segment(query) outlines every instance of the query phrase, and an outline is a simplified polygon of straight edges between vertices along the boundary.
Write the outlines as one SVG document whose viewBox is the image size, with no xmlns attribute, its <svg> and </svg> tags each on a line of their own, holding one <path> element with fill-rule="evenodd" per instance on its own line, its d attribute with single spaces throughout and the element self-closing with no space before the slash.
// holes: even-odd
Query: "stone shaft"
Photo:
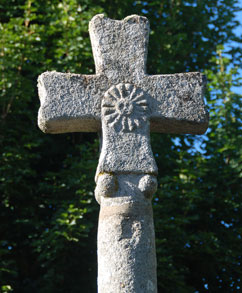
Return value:
<svg viewBox="0 0 242 293">
<path fill-rule="evenodd" d="M 155 239 L 153 220 L 152 206 L 150 197 L 145 197 L 143 192 L 141 192 L 142 188 L 132 188 L 132 183 L 139 187 L 139 183 L 146 175 L 119 175 L 117 179 L 119 183 L 119 189 L 115 198 L 105 197 L 101 197 L 101 206 L 99 218 L 98 233 L 98 292 L 101 293 L 157 293 L 156 268 Z M 131 195 L 127 194 L 130 188 Z"/>
<path fill-rule="evenodd" d="M 98 234 L 98 292 L 103 293 L 110 292 L 114 293 L 123 292 L 127 293 L 156 292 L 156 267 L 155 244 L 152 210 L 151 202 L 146 204 L 142 203 L 138 208 L 134 205 L 130 204 L 108 207 L 110 208 L 101 207 L 99 219 Z"/>
</svg>

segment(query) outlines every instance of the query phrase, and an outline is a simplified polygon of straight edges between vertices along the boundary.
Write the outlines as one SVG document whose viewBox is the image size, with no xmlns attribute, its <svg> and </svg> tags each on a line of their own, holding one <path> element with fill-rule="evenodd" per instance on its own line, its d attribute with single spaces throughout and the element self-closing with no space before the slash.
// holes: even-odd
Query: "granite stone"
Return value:
<svg viewBox="0 0 242 293">
<path fill-rule="evenodd" d="M 150 144 L 150 131 L 165 133 L 176 133 L 203 134 L 208 126 L 208 116 L 203 98 L 206 84 L 206 79 L 204 75 L 198 72 L 161 75 L 147 75 L 146 70 L 146 64 L 149 33 L 149 23 L 147 18 L 136 15 L 131 15 L 120 21 L 107 18 L 102 13 L 93 17 L 89 24 L 89 30 L 96 69 L 96 75 L 89 75 L 52 72 L 45 72 L 38 77 L 38 86 L 41 105 L 38 117 L 38 124 L 42 131 L 49 133 L 82 132 L 99 132 L 101 136 L 101 147 L 100 156 L 95 178 L 96 184 L 95 197 L 100 206 L 100 211 L 98 229 L 98 293 L 157 293 L 155 239 L 151 199 L 157 188 L 156 176 L 158 172 Z"/>
</svg>

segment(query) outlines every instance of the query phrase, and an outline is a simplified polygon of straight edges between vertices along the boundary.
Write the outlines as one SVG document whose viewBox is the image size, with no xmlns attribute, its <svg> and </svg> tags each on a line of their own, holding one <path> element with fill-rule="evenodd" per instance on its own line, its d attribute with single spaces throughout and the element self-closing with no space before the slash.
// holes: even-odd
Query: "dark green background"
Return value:
<svg viewBox="0 0 242 293">
<path fill-rule="evenodd" d="M 94 176 L 98 158 L 98 134 L 76 133 L 57 135 L 43 134 L 37 127 L 37 113 L 39 106 L 36 83 L 38 75 L 47 70 L 93 74 L 94 66 L 88 32 L 88 22 L 96 13 L 104 13 L 110 18 L 121 19 L 130 14 L 147 15 L 151 26 L 148 62 L 148 72 L 153 74 L 198 71 L 204 72 L 208 78 L 206 98 L 210 116 L 209 132 L 204 136 L 153 134 L 151 138 L 153 151 L 159 168 L 158 190 L 154 198 L 154 208 L 157 243 L 158 276 L 159 292 L 177 293 L 214 292 L 233 292 L 241 290 L 242 220 L 242 97 L 232 91 L 232 87 L 241 85 L 237 70 L 242 56 L 241 39 L 234 36 L 233 29 L 239 25 L 235 20 L 235 13 L 239 10 L 236 0 L 155 0 L 151 1 L 83 0 L 0 0 L 0 7 L 0 151 L 0 291 L 51 293 L 61 292 L 96 292 L 96 233 L 99 207 L 94 198 Z"/>
</svg>

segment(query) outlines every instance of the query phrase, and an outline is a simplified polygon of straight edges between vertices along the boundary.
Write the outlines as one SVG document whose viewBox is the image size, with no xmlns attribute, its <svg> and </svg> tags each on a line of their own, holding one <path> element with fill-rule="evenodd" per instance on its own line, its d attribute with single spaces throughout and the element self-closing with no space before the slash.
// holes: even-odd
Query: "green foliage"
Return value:
<svg viewBox="0 0 242 293">
<path fill-rule="evenodd" d="M 197 70 L 204 70 L 208 78 L 207 98 L 210 115 L 210 125 L 206 137 L 190 136 L 152 135 L 152 145 L 159 169 L 159 189 L 154 200 L 154 207 L 157 243 L 158 274 L 159 292 L 193 292 L 216 291 L 229 292 L 239 291 L 241 273 L 241 231 L 242 150 L 242 102 L 241 96 L 232 92 L 232 87 L 242 86 L 237 69 L 242 52 L 235 43 L 224 55 L 222 45 L 232 41 L 239 41 L 232 31 L 238 24 L 234 16 L 238 9 L 236 0 L 187 1 L 183 0 L 145 1 L 45 0 L 2 0 L 0 4 L 0 108 L 0 147 L 1 151 L 0 164 L 0 221 L 0 292 L 78 292 L 96 292 L 96 237 L 98 213 L 99 208 L 93 196 L 95 171 L 98 158 L 98 141 L 96 135 L 79 133 L 52 136 L 41 133 L 36 124 L 37 113 L 39 105 L 36 86 L 37 77 L 42 71 L 51 70 L 66 72 L 95 73 L 88 31 L 88 22 L 95 14 L 104 12 L 111 18 L 119 19 L 134 13 L 147 16 L 151 24 L 151 31 L 148 62 L 148 73 L 167 73 Z"/>
<path fill-rule="evenodd" d="M 158 263 L 163 268 L 158 270 L 160 283 L 160 290 L 166 290 L 168 285 L 170 292 L 176 292 L 178 287 L 180 292 L 202 292 L 206 289 L 211 292 L 233 292 L 241 289 L 240 278 L 242 273 L 241 258 L 242 193 L 242 154 L 241 150 L 242 138 L 242 96 L 232 92 L 231 87 L 242 85 L 236 68 L 228 68 L 232 61 L 227 58 L 223 57 L 221 49 L 217 50 L 218 56 L 212 59 L 216 72 L 209 70 L 205 72 L 208 78 L 208 91 L 207 96 L 210 115 L 209 129 L 206 136 L 199 139 L 193 136 L 186 136 L 186 143 L 190 149 L 183 149 L 181 140 L 176 146 L 179 150 L 176 154 L 176 163 L 172 172 L 166 171 L 166 176 L 160 177 L 160 188 L 154 203 L 157 241 Z M 200 143 L 201 153 L 197 150 Z"/>
</svg>

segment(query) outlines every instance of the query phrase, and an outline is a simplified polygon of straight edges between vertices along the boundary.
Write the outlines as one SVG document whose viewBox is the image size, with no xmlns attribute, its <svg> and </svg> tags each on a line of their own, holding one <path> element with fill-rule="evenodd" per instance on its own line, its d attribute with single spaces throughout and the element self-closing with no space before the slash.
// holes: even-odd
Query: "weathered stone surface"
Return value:
<svg viewBox="0 0 242 293">
<path fill-rule="evenodd" d="M 148 97 L 141 89 L 131 84 L 120 83 L 119 85 L 113 86 L 106 92 L 102 101 L 102 124 L 103 140 L 100 158 L 97 170 L 97 174 L 105 172 L 112 172 L 116 174 L 133 173 L 140 174 L 147 173 L 157 175 L 157 167 L 151 149 L 149 135 L 149 110 Z"/>
<path fill-rule="evenodd" d="M 82 131 L 99 131 L 101 127 L 101 104 L 105 93 L 113 86 L 121 83 L 134 85 L 142 90 L 148 98 L 148 102 L 150 109 L 150 115 L 151 131 L 167 133 L 182 133 L 201 134 L 206 131 L 208 124 L 208 116 L 204 104 L 203 97 L 205 85 L 205 77 L 200 73 L 185 73 L 166 75 L 146 75 L 146 62 L 148 41 L 149 25 L 147 18 L 135 15 L 127 17 L 122 21 L 112 20 L 97 14 L 90 23 L 89 28 L 96 68 L 96 75 L 66 74 L 54 72 L 46 72 L 41 75 L 38 80 L 39 93 L 41 101 L 41 107 L 39 113 L 39 126 L 44 132 L 55 133 Z"/>
<path fill-rule="evenodd" d="M 101 103 L 105 93 L 113 85 L 106 75 L 96 75 L 67 74 L 55 72 L 45 72 L 39 77 L 38 82 L 39 93 L 41 104 L 38 117 L 38 123 L 41 130 L 47 133 L 84 132 L 96 132 L 101 130 Z M 203 99 L 206 81 L 204 76 L 200 73 L 183 73 L 185 74 L 161 75 L 145 75 L 143 79 L 135 82 L 130 79 L 126 78 L 127 81 L 142 89 L 147 94 L 150 111 L 150 125 L 151 131 L 166 133 L 180 133 L 201 134 L 205 132 L 208 126 L 208 118 Z M 122 83 L 121 78 L 118 83 Z"/>
<path fill-rule="evenodd" d="M 144 183 L 150 175 L 144 175 L 129 174 L 125 175 L 114 175 L 113 177 L 116 187 L 113 194 L 109 194 L 109 197 L 100 196 L 101 206 L 99 218 L 98 235 L 98 292 L 119 292 L 126 293 L 157 292 L 156 273 L 155 238 L 154 232 L 152 208 L 150 197 L 147 198 L 143 188 L 147 185 Z M 98 180 L 104 175 L 100 175 Z M 155 180 L 155 176 L 150 176 Z M 98 191 L 96 187 L 96 197 Z"/>
<path fill-rule="evenodd" d="M 157 292 L 155 244 L 151 199 L 157 188 L 157 167 L 151 150 L 149 132 L 153 131 L 167 133 L 182 133 L 201 134 L 206 131 L 208 124 L 208 118 L 203 99 L 205 84 L 205 77 L 199 73 L 191 73 L 164 75 L 146 75 L 146 63 L 149 29 L 149 24 L 147 18 L 134 15 L 130 16 L 121 21 L 108 19 L 102 15 L 97 15 L 90 22 L 89 29 L 96 68 L 96 75 L 67 74 L 54 72 L 45 72 L 38 79 L 39 94 L 41 102 L 38 121 L 40 127 L 44 132 L 57 133 L 80 131 L 102 131 L 101 146 L 101 152 L 95 179 L 96 183 L 95 195 L 96 199 L 101 206 L 100 210 L 98 234 L 98 293 L 114 292 L 141 293 Z"/>
<path fill-rule="evenodd" d="M 142 80 L 145 74 L 145 70 L 149 32 L 149 23 L 147 18 L 136 15 L 132 15 L 127 17 L 121 21 L 113 20 L 105 17 L 105 16 L 101 14 L 94 17 L 89 24 L 89 31 L 92 44 L 93 53 L 96 67 L 96 73 L 107 75 L 108 79 L 112 80 L 112 84 L 117 84 L 121 81 L 124 82 L 128 82 L 128 80 Z"/>
<path fill-rule="evenodd" d="M 39 110 L 38 120 L 38 124 L 41 130 L 47 133 L 58 133 L 84 131 L 97 131 L 101 129 L 100 113 L 101 109 L 100 97 L 102 97 L 102 93 L 107 89 L 107 78 L 104 76 L 92 76 L 75 74 L 52 72 L 45 72 L 39 76 L 38 81 L 39 96 L 41 102 L 41 106 Z"/>
</svg>

